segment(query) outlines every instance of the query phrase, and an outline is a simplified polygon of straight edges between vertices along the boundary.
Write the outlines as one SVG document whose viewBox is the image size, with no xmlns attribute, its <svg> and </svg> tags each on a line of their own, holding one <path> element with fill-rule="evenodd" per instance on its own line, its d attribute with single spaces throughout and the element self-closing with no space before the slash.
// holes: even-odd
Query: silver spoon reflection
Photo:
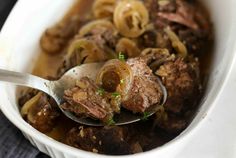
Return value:
<svg viewBox="0 0 236 158">
<path fill-rule="evenodd" d="M 98 72 L 105 63 L 92 63 L 90 64 L 84 64 L 80 66 L 75 67 L 66 72 L 59 80 L 55 81 L 50 81 L 33 75 L 22 73 L 16 72 L 0 69 L 0 81 L 8 82 L 13 83 L 16 85 L 26 86 L 40 90 L 46 93 L 52 97 L 56 102 L 61 111 L 69 118 L 77 122 L 85 125 L 96 126 L 104 126 L 104 124 L 98 121 L 94 120 L 90 118 L 79 117 L 74 114 L 63 109 L 59 106 L 64 102 L 63 98 L 64 90 L 68 89 L 75 86 L 76 80 L 78 80 L 82 77 L 86 76 L 94 80 Z M 128 124 L 142 120 L 143 116 L 139 114 L 134 114 L 131 112 L 124 110 L 119 113 L 116 119 L 115 125 L 123 125 Z M 161 105 L 154 105 L 149 109 L 148 109 L 146 117 L 148 117 L 152 115 L 158 110 Z M 165 102 L 167 97 L 167 93 L 165 88 L 162 84 L 160 80 L 158 80 L 163 92 L 162 106 Z"/>
</svg>

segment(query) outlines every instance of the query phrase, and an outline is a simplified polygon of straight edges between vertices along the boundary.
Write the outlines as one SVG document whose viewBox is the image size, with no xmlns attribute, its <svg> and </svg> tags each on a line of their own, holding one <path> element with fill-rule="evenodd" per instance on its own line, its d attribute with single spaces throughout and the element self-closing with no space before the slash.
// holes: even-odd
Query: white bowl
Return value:
<svg viewBox="0 0 236 158">
<path fill-rule="evenodd" d="M 126 156 L 119 156 L 128 158 L 135 157 L 157 157 L 159 156 L 163 158 L 174 157 L 176 153 L 182 149 L 194 132 L 197 132 L 198 127 L 204 124 L 204 119 L 206 115 L 210 113 L 220 95 L 222 89 L 226 82 L 230 74 L 232 65 L 234 61 L 236 49 L 236 12 L 235 8 L 236 4 L 236 0 L 204 0 L 203 2 L 209 10 L 214 26 L 215 36 L 214 57 L 211 74 L 210 73 L 208 84 L 205 95 L 202 100 L 198 113 L 190 125 L 178 137 L 166 144 L 150 151 L 138 154 Z M 45 29 L 59 20 L 70 6 L 76 0 L 57 0 L 53 2 L 49 0 L 31 1 L 33 0 L 19 0 L 7 20 L 0 34 L 0 68 L 2 68 L 22 72 L 30 72 L 39 51 L 39 39 L 42 33 Z M 100 155 L 80 150 L 66 145 L 56 141 L 37 131 L 22 119 L 18 110 L 17 103 L 17 98 L 16 87 L 10 84 L 1 83 L 0 100 L 0 107 L 3 112 L 10 121 L 17 126 L 30 141 L 34 145 L 41 151 L 53 157 L 60 158 L 71 158 L 78 157 L 82 158 L 99 157 L 115 157 L 111 156 Z"/>
</svg>

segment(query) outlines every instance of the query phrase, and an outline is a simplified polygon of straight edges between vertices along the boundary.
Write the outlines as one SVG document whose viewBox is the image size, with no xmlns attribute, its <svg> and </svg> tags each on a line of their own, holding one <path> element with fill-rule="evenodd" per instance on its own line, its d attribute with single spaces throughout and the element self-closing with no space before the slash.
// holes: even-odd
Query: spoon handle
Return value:
<svg viewBox="0 0 236 158">
<path fill-rule="evenodd" d="M 48 86 L 50 83 L 50 81 L 44 79 L 36 76 L 24 73 L 22 73 L 11 71 L 0 69 L 0 81 L 14 83 L 12 84 L 19 85 L 34 88 L 35 88 L 42 91 L 50 94 Z"/>
</svg>

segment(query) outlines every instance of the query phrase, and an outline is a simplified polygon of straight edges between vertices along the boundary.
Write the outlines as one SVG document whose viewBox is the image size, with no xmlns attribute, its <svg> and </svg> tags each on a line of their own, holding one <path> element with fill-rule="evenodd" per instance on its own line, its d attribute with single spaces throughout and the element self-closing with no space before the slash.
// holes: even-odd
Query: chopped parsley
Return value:
<svg viewBox="0 0 236 158">
<path fill-rule="evenodd" d="M 141 120 L 146 121 L 147 121 L 150 114 L 149 112 L 144 112 L 143 114 L 143 118 L 142 116 Z"/>
<path fill-rule="evenodd" d="M 107 123 L 108 126 L 115 125 L 115 120 L 114 122 L 113 118 L 110 118 Z"/>
<path fill-rule="evenodd" d="M 120 97 L 120 93 L 118 92 L 114 92 L 113 94 L 112 92 L 112 97 L 115 97 L 113 98 L 118 99 Z"/>
<path fill-rule="evenodd" d="M 102 88 L 99 88 L 96 93 L 97 93 L 97 94 L 102 96 L 105 92 L 106 91 Z"/>
<path fill-rule="evenodd" d="M 119 52 L 118 57 L 119 60 L 121 61 L 125 61 L 125 55 L 121 52 Z"/>
</svg>

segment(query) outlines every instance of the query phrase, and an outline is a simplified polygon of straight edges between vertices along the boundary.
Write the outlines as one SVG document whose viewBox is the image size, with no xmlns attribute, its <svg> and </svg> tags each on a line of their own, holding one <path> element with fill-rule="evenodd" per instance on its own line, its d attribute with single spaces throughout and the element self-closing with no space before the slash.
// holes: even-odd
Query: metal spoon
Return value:
<svg viewBox="0 0 236 158">
<path fill-rule="evenodd" d="M 75 86 L 76 80 L 86 76 L 94 80 L 98 72 L 105 63 L 92 63 L 90 64 L 84 64 L 80 66 L 75 67 L 66 72 L 59 80 L 55 81 L 50 81 L 33 75 L 22 73 L 16 72 L 0 69 L 0 81 L 9 82 L 13 83 L 17 85 L 25 86 L 37 89 L 42 91 L 46 93 L 52 97 L 56 102 L 63 113 L 68 117 L 73 120 L 77 122 L 85 125 L 96 126 L 105 126 L 101 122 L 94 120 L 90 118 L 85 118 L 76 116 L 72 113 L 64 110 L 59 106 L 64 102 L 63 98 L 64 90 L 68 89 Z M 139 121 L 144 117 L 139 114 L 134 114 L 131 112 L 123 110 L 117 117 L 115 125 L 123 125 Z M 156 105 L 151 107 L 145 117 L 148 117 L 152 115 L 157 111 L 159 106 Z M 165 88 L 162 84 L 160 80 L 159 80 L 164 96 L 162 100 L 162 104 L 165 103 L 167 97 L 167 93 Z"/>
</svg>

